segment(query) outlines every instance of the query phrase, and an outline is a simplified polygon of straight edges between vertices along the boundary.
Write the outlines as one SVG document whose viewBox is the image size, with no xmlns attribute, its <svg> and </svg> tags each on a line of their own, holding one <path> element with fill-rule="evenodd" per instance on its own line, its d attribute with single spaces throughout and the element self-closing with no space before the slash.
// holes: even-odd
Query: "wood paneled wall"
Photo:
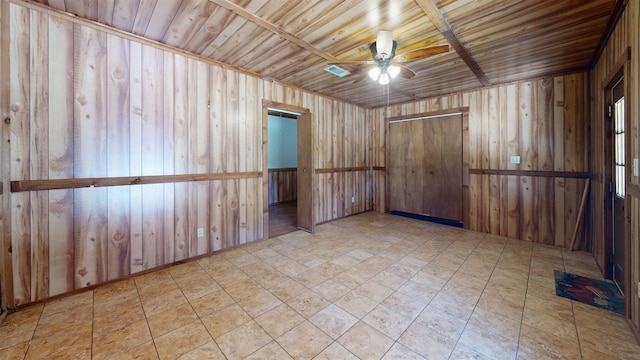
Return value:
<svg viewBox="0 0 640 360">
<path fill-rule="evenodd" d="M 605 144 L 606 134 L 604 117 L 605 101 L 605 89 L 620 65 L 624 65 L 625 70 L 624 75 L 626 87 L 625 104 L 628 120 L 626 130 L 628 134 L 627 143 L 627 165 L 628 173 L 626 209 L 629 222 L 627 237 L 630 246 L 627 261 L 630 280 L 627 317 L 638 339 L 640 339 L 640 299 L 636 296 L 640 279 L 640 178 L 631 172 L 633 159 L 640 159 L 640 1 L 629 1 L 625 9 L 594 68 L 591 73 L 591 110 L 592 111 L 590 145 L 591 150 L 590 165 L 593 186 L 591 194 L 589 211 L 591 222 L 590 235 L 593 240 L 593 254 L 603 270 L 608 263 L 605 227 L 605 212 L 604 205 L 608 185 L 604 183 L 605 171 Z"/>
<path fill-rule="evenodd" d="M 384 166 L 384 157 L 380 154 L 383 147 L 384 118 L 468 107 L 468 143 L 462 147 L 469 155 L 470 182 L 467 190 L 469 202 L 466 209 L 469 221 L 464 226 L 473 230 L 558 246 L 568 246 L 572 237 L 587 173 L 588 115 L 588 85 L 586 73 L 573 74 L 505 85 L 429 99 L 390 107 L 384 115 L 385 108 L 372 110 L 371 120 L 376 123 L 373 128 L 373 150 L 374 166 Z M 383 176 L 379 174 L 373 178 L 377 189 L 382 187 Z M 521 160 L 521 164 L 511 164 L 510 157 L 518 155 Z M 376 209 L 384 212 L 384 204 L 376 201 Z M 587 249 L 590 244 L 586 242 L 582 246 Z"/>
<path fill-rule="evenodd" d="M 262 179 L 262 99 L 307 108 L 311 111 L 316 137 L 316 166 L 323 171 L 315 178 L 316 223 L 371 209 L 373 203 L 366 167 L 368 144 L 366 110 L 226 68 L 156 44 L 61 14 L 42 13 L 12 3 L 8 8 L 10 20 L 10 74 L 6 80 L 10 86 L 9 105 L 2 109 L 10 115 L 10 149 L 3 140 L 2 153 L 10 153 L 10 173 L 3 173 L 2 181 L 36 182 L 45 186 L 58 179 L 96 179 L 160 177 L 158 183 L 124 183 L 119 186 L 68 188 L 10 193 L 10 232 L 3 240 L 3 257 L 11 247 L 12 281 L 3 281 L 2 293 L 10 294 L 5 306 L 18 306 L 185 259 L 261 239 L 263 230 L 263 202 L 266 186 Z M 178 174 L 197 181 L 171 181 Z M 204 228 L 205 237 L 197 238 L 197 228 Z"/>
<path fill-rule="evenodd" d="M 297 168 L 284 168 L 282 169 L 269 169 L 268 172 L 269 179 L 268 180 L 268 201 L 269 205 L 297 200 Z"/>
<path fill-rule="evenodd" d="M 317 200 L 316 217 L 317 223 L 324 222 L 373 209 L 371 173 L 368 156 L 369 145 L 367 111 L 357 107 L 345 107 L 339 102 L 331 99 L 319 98 L 322 110 L 318 115 L 318 120 L 316 130 L 316 182 L 317 190 L 320 195 Z"/>
</svg>

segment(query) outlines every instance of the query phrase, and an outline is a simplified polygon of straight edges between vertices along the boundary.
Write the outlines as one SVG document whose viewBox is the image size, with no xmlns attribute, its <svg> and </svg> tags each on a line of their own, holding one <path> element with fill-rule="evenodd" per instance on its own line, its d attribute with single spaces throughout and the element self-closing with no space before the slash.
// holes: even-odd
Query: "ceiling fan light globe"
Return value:
<svg viewBox="0 0 640 360">
<path fill-rule="evenodd" d="M 398 76 L 400 72 L 400 67 L 394 65 L 390 65 L 387 70 L 387 72 L 391 78 L 394 78 Z"/>
<path fill-rule="evenodd" d="M 368 74 L 371 79 L 375 81 L 377 81 L 380 75 L 381 71 L 379 67 L 375 67 L 370 70 L 369 70 Z"/>
<path fill-rule="evenodd" d="M 379 84 L 384 85 L 385 85 L 389 84 L 390 80 L 389 75 L 386 73 L 382 73 L 380 76 L 379 81 L 378 79 Z"/>
<path fill-rule="evenodd" d="M 393 43 L 392 32 L 389 30 L 378 30 L 376 42 L 376 50 L 379 55 L 384 59 L 389 58 L 391 53 L 393 49 Z"/>
</svg>

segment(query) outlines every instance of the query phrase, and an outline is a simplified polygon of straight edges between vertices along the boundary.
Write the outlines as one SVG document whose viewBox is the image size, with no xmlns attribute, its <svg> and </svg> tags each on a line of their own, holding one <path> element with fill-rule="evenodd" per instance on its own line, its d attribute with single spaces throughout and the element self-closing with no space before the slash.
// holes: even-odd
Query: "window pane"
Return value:
<svg viewBox="0 0 640 360">
<path fill-rule="evenodd" d="M 616 196 L 623 197 L 625 196 L 625 155 L 624 132 L 624 96 L 614 103 L 614 152 L 615 172 L 615 192 Z"/>
<path fill-rule="evenodd" d="M 624 197 L 625 195 L 625 185 L 624 170 L 624 166 L 616 166 L 616 174 L 615 191 L 616 195 L 620 197 Z"/>
</svg>

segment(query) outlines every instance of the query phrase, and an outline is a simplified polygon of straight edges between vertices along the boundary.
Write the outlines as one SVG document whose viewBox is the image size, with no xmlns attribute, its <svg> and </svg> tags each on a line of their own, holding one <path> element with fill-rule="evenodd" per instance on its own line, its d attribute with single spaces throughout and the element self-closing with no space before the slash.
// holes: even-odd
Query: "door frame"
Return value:
<svg viewBox="0 0 640 360">
<path fill-rule="evenodd" d="M 311 189 L 308 189 L 312 195 L 308 204 L 300 204 L 300 200 L 298 200 L 298 207 L 306 207 L 309 211 L 311 218 L 311 232 L 315 232 L 315 206 L 316 202 L 315 179 L 315 168 L 313 161 L 315 158 L 315 140 L 313 134 L 312 114 L 309 109 L 292 105 L 262 99 L 262 106 L 263 122 L 262 141 L 263 167 L 263 239 L 269 239 L 269 214 L 268 191 L 268 111 L 271 109 L 286 111 L 308 116 L 301 117 L 311 123 L 302 128 L 308 129 L 304 135 L 311 148 L 311 155 L 312 163 L 309 170 L 311 173 Z M 301 139 L 301 135 L 299 130 L 298 135 L 298 145 L 306 139 Z M 298 191 L 300 191 L 300 183 L 298 180 Z M 299 115 L 297 121 L 302 121 Z M 300 129 L 300 124 L 297 128 Z"/>
<path fill-rule="evenodd" d="M 604 189 L 604 232 L 605 240 L 603 244 L 604 249 L 603 274 L 606 279 L 612 279 L 613 275 L 612 267 L 613 247 L 613 201 L 614 191 L 611 187 L 613 183 L 613 123 L 607 114 L 609 106 L 613 106 L 610 94 L 613 88 L 622 77 L 623 79 L 624 98 L 629 100 L 629 84 L 628 63 L 630 59 L 630 48 L 628 48 L 615 64 L 607 77 L 603 81 L 604 86 L 601 91 L 604 97 L 604 106 L 601 118 L 604 123 L 604 179 L 603 183 Z M 629 299 L 630 283 L 630 242 L 629 238 L 630 222 L 630 216 L 628 211 L 630 203 L 630 197 L 627 190 L 624 200 L 625 217 L 623 246 L 625 253 L 624 265 L 625 269 L 624 288 L 624 297 Z M 629 111 L 629 106 L 625 104 L 624 116 L 625 136 L 625 185 L 627 189 L 630 182 L 630 154 L 629 129 L 630 124 Z M 625 316 L 629 319 L 630 301 L 625 301 Z"/>
</svg>

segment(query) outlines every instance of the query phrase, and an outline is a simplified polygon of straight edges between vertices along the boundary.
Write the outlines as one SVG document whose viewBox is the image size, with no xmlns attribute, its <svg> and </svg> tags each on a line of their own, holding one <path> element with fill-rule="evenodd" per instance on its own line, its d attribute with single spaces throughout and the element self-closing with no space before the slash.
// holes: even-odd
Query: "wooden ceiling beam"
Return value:
<svg viewBox="0 0 640 360">
<path fill-rule="evenodd" d="M 482 84 L 486 87 L 493 85 L 481 68 L 460 40 L 432 0 L 415 0 L 415 1 L 429 19 L 440 32 L 447 40 Z"/>
<path fill-rule="evenodd" d="M 312 45 L 302 39 L 291 34 L 285 31 L 274 24 L 248 11 L 242 7 L 228 0 L 208 0 L 222 7 L 269 31 L 282 38 L 330 62 L 338 62 L 338 59 L 316 48 Z"/>
</svg>

